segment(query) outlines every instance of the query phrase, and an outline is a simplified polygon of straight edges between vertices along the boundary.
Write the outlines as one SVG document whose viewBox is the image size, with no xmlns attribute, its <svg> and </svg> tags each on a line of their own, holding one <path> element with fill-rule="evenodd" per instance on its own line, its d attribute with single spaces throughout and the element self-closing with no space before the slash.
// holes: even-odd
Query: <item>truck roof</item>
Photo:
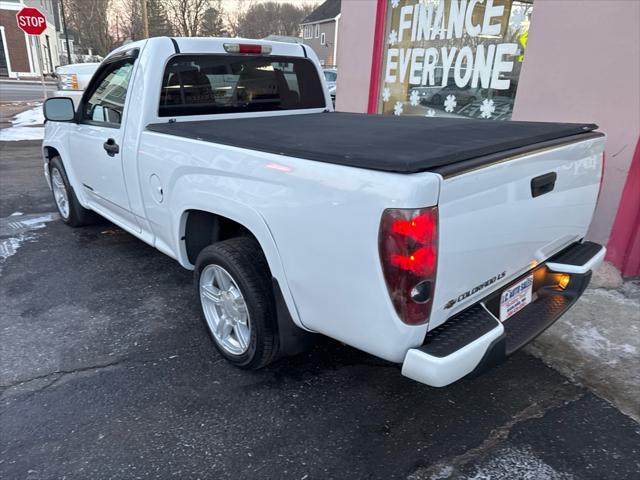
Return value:
<svg viewBox="0 0 640 480">
<path fill-rule="evenodd" d="M 587 139 L 597 125 L 589 124 L 509 121 L 505 122 L 458 118 L 431 118 L 416 116 L 393 116 L 335 112 L 214 120 L 207 120 L 152 124 L 147 127 L 149 131 L 276 154 L 341 165 L 404 174 L 438 170 L 465 161 L 518 150 L 540 148 L 542 143 L 576 136 Z"/>
</svg>

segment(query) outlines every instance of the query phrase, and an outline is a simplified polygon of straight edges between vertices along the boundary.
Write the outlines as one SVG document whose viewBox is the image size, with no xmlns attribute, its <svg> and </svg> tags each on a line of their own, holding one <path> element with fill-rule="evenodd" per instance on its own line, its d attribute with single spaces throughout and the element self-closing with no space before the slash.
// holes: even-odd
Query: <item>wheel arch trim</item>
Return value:
<svg viewBox="0 0 640 480">
<path fill-rule="evenodd" d="M 195 199 L 178 207 L 174 231 L 176 235 L 175 240 L 177 258 L 180 264 L 186 268 L 193 270 L 194 266 L 189 260 L 186 247 L 185 232 L 188 216 L 194 210 L 205 212 L 236 222 L 252 234 L 259 244 L 267 260 L 272 275 L 277 281 L 292 319 L 297 326 L 306 330 L 300 318 L 298 310 L 290 290 L 283 263 L 274 237 L 263 216 L 257 211 L 251 207 L 232 200 L 212 195 Z M 215 208 L 210 207 L 215 204 Z"/>
<path fill-rule="evenodd" d="M 89 208 L 82 188 L 78 188 L 79 183 L 74 171 L 68 150 L 62 141 L 55 137 L 44 142 L 43 141 L 42 150 L 44 173 L 47 183 L 51 189 L 51 180 L 49 174 L 49 166 L 51 159 L 55 156 L 59 156 L 70 184 L 80 204 L 85 208 Z"/>
</svg>

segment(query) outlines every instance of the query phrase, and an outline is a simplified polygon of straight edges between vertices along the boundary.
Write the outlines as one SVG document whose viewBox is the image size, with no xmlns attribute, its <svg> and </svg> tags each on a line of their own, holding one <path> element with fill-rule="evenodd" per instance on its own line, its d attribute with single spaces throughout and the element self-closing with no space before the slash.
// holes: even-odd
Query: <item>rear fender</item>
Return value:
<svg viewBox="0 0 640 480">
<path fill-rule="evenodd" d="M 184 240 L 184 234 L 189 211 L 194 210 L 199 210 L 225 217 L 238 223 L 250 231 L 260 244 L 268 263 L 272 275 L 277 281 L 281 289 L 283 297 L 293 320 L 299 328 L 304 328 L 300 320 L 297 309 L 290 290 L 281 258 L 273 236 L 264 219 L 255 209 L 242 203 L 199 190 L 197 196 L 191 195 L 182 195 L 176 192 L 186 192 L 190 190 L 175 188 L 175 199 L 185 199 L 173 208 L 174 212 L 172 217 L 176 219 L 173 231 L 176 232 L 173 242 L 177 246 L 176 250 L 178 262 L 186 268 L 193 269 L 194 265 L 189 261 Z"/>
</svg>

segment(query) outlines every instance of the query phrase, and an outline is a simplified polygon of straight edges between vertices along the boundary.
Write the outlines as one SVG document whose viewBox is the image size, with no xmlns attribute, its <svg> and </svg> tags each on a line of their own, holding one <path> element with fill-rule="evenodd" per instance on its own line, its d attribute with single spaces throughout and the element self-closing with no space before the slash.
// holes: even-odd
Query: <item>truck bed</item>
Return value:
<svg viewBox="0 0 640 480">
<path fill-rule="evenodd" d="M 484 163 L 491 163 L 501 156 L 519 154 L 567 141 L 581 140 L 601 134 L 592 132 L 598 127 L 594 124 L 554 123 L 510 121 L 505 122 L 458 118 L 431 118 L 416 116 L 392 116 L 335 112 L 235 119 L 193 121 L 151 124 L 147 127 L 149 131 L 265 152 L 354 167 L 405 174 L 435 170 L 445 175 Z"/>
</svg>

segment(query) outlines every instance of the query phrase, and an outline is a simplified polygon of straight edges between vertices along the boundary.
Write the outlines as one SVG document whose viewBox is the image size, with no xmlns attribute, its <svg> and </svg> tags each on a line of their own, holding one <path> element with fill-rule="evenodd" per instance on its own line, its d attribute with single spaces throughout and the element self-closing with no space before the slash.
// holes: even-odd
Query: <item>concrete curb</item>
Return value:
<svg viewBox="0 0 640 480">
<path fill-rule="evenodd" d="M 40 80 L 29 80 L 7 79 L 1 79 L 0 84 L 12 84 L 19 85 L 21 84 L 38 85 L 42 84 Z M 51 80 L 45 80 L 45 85 L 53 86 L 57 86 L 57 81 Z"/>
<path fill-rule="evenodd" d="M 529 346 L 526 350 L 573 381 L 587 387 L 636 421 L 640 423 L 640 405 L 637 400 L 640 396 L 640 281 L 626 281 L 619 290 L 600 288 L 588 288 L 580 300 L 561 319 Z"/>
</svg>

